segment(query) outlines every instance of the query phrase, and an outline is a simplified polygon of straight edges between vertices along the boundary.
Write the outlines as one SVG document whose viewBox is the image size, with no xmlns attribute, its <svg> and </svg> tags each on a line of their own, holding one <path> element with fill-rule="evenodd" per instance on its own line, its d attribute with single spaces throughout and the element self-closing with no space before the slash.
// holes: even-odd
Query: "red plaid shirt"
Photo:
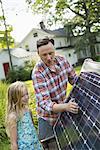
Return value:
<svg viewBox="0 0 100 150">
<path fill-rule="evenodd" d="M 37 64 L 36 65 L 33 70 L 32 74 L 32 78 L 35 92 L 37 101 L 37 107 L 38 117 L 40 117 L 48 121 L 49 121 L 49 123 L 53 125 L 56 121 L 59 113 L 54 113 L 52 110 L 53 105 L 56 103 L 64 103 L 64 102 L 66 99 L 66 91 L 68 82 L 69 82 L 73 85 L 76 79 L 76 76 L 75 71 L 74 71 L 72 66 L 68 63 L 65 58 L 60 56 L 56 56 L 56 64 L 55 66 L 57 71 L 55 72 L 53 71 L 44 64 L 43 61 L 41 61 Z"/>
</svg>

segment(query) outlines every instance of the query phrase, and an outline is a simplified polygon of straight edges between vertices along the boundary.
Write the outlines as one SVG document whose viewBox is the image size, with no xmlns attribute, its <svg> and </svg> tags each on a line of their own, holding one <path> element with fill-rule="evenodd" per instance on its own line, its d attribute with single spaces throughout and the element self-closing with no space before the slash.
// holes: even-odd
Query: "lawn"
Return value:
<svg viewBox="0 0 100 150">
<path fill-rule="evenodd" d="M 1 88 L 0 97 L 0 132 L 1 136 L 0 136 L 0 150 L 10 150 L 9 140 L 8 140 L 6 136 L 5 137 L 3 140 L 3 142 L 1 142 L 2 141 L 1 139 L 3 135 L 2 128 L 3 125 L 1 124 L 5 124 L 4 123 L 5 109 L 6 93 L 8 85 L 5 83 L 0 82 L 0 90 Z M 36 108 L 35 97 L 32 84 L 32 83 L 31 79 L 30 81 L 27 81 L 25 82 L 28 88 L 30 97 L 29 104 L 30 108 L 32 111 L 34 122 L 36 129 L 37 127 L 37 122 L 38 124 L 37 119 Z M 72 88 L 73 87 L 69 84 L 68 83 L 67 95 L 67 97 L 70 92 Z M 81 66 L 75 68 L 77 74 L 79 74 L 81 67 Z M 5 130 L 4 128 L 3 130 Z"/>
<path fill-rule="evenodd" d="M 77 66 L 79 67 L 75 67 L 76 74 L 79 75 L 81 68 L 81 66 Z M 72 85 L 70 84 L 68 84 L 67 95 L 68 96 L 72 88 Z"/>
</svg>

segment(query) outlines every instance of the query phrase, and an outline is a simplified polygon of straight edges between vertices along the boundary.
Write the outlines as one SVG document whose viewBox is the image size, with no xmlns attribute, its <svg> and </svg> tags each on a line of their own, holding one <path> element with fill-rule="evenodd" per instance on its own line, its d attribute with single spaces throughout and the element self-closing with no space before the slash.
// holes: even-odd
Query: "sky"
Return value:
<svg viewBox="0 0 100 150">
<path fill-rule="evenodd" d="M 2 0 L 2 4 L 3 4 L 4 11 L 6 18 L 6 24 L 9 24 L 13 26 L 13 29 L 12 36 L 15 38 L 16 42 L 20 42 L 24 37 L 24 36 L 28 34 L 29 31 L 33 28 L 37 28 L 39 27 L 39 23 L 42 19 L 42 15 L 36 15 L 34 16 L 32 12 L 28 8 L 27 3 L 26 5 L 25 0 Z"/>
<path fill-rule="evenodd" d="M 41 13 L 41 15 L 33 15 L 32 11 L 28 9 L 28 5 L 25 2 L 25 0 L 2 0 L 2 4 L 3 4 L 4 11 L 6 18 L 6 24 L 9 24 L 13 26 L 13 30 L 12 35 L 14 38 L 16 42 L 20 42 L 29 32 L 33 28 L 39 28 L 39 22 L 45 20 L 45 15 L 44 17 Z"/>
</svg>

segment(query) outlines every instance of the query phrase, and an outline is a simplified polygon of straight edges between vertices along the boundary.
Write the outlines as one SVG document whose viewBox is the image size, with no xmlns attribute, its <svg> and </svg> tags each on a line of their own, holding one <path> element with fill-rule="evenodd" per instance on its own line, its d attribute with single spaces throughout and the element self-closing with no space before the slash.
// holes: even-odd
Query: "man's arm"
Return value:
<svg viewBox="0 0 100 150">
<path fill-rule="evenodd" d="M 32 78 L 35 92 L 37 101 L 37 105 L 38 105 L 44 110 L 50 113 L 51 111 L 52 113 L 52 106 L 53 106 L 55 102 L 52 102 L 51 99 L 47 86 L 47 84 L 44 77 L 43 76 L 40 72 L 36 72 L 38 73 L 34 73 Z"/>
<path fill-rule="evenodd" d="M 53 112 L 58 113 L 58 112 L 62 112 L 66 111 L 67 112 L 71 112 L 75 114 L 79 113 L 78 112 L 78 108 L 79 108 L 77 104 L 77 103 L 70 101 L 68 103 L 60 104 L 54 104 L 53 107 Z"/>
<path fill-rule="evenodd" d="M 78 111 L 78 107 L 76 103 L 71 101 L 67 103 L 63 104 L 58 104 L 54 102 L 51 101 L 51 96 L 50 98 L 49 92 L 47 88 L 46 81 L 45 83 L 45 78 L 43 77 L 41 73 L 37 72 L 38 73 L 33 73 L 33 77 L 32 80 L 33 78 L 33 83 L 34 87 L 37 100 L 38 105 L 43 109 L 49 112 L 49 113 L 53 111 L 53 112 L 57 113 L 60 112 L 69 111 L 67 112 L 77 113 Z M 69 63 L 68 66 L 66 66 L 68 69 L 68 73 L 70 73 L 72 68 L 69 67 Z"/>
</svg>

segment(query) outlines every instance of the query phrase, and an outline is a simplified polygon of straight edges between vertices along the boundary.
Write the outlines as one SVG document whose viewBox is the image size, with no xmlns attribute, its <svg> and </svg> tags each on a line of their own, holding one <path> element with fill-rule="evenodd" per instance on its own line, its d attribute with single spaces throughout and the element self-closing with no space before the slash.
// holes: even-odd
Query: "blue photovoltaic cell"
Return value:
<svg viewBox="0 0 100 150">
<path fill-rule="evenodd" d="M 78 103 L 79 107 L 79 112 L 76 116 L 76 114 L 69 113 L 67 112 L 61 113 L 61 114 L 56 123 L 54 127 L 54 131 L 58 146 L 60 150 L 100 150 L 100 74 L 95 73 L 91 72 L 82 72 L 79 77 L 70 94 L 67 102 L 74 98 L 76 103 Z"/>
</svg>

